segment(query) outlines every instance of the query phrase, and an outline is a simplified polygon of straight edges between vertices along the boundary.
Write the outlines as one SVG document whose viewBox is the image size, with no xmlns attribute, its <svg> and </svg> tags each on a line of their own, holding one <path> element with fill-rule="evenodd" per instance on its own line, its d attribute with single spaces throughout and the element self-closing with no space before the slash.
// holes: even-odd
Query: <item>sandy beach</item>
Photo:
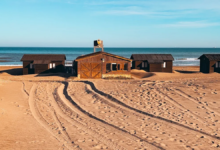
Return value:
<svg viewBox="0 0 220 150">
<path fill-rule="evenodd" d="M 70 149 L 68 150 L 77 149 L 90 150 L 94 149 L 122 150 L 167 149 L 167 150 L 176 149 L 198 150 L 219 149 L 220 145 L 220 103 L 219 99 L 220 93 L 220 77 L 219 73 L 204 74 L 199 72 L 199 66 L 173 67 L 173 73 L 149 73 L 144 71 L 132 70 L 132 75 L 133 79 L 121 80 L 117 79 L 79 80 L 64 74 L 26 75 L 22 75 L 22 70 L 21 66 L 0 66 L 0 149 Z"/>
</svg>

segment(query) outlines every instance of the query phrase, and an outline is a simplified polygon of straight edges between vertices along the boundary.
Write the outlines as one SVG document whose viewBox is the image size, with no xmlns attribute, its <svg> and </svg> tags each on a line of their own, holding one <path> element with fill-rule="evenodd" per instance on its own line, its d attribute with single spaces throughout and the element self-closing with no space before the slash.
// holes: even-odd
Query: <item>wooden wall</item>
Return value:
<svg viewBox="0 0 220 150">
<path fill-rule="evenodd" d="M 142 69 L 141 65 L 142 67 L 142 61 L 132 61 L 132 69 L 140 69 L 138 70 Z"/>
<path fill-rule="evenodd" d="M 55 72 L 53 73 L 60 72 L 64 72 L 65 70 L 65 61 L 53 61 L 50 63 L 55 63 L 56 69 L 50 69 L 49 73 L 50 72 Z M 49 65 L 48 68 L 49 70 Z"/>
<path fill-rule="evenodd" d="M 210 63 L 208 59 L 204 57 L 200 59 L 200 72 L 206 73 L 210 73 Z"/>
<path fill-rule="evenodd" d="M 215 67 L 216 61 L 210 61 L 209 64 L 209 73 L 213 73 L 215 71 Z"/>
<path fill-rule="evenodd" d="M 165 61 L 166 63 L 166 68 L 162 68 L 162 64 L 160 63 L 148 64 L 148 67 L 144 68 L 142 66 L 142 62 L 146 62 L 144 61 L 133 61 L 132 64 L 132 69 L 137 69 L 141 70 L 140 69 L 151 72 L 168 72 L 172 73 L 173 71 L 173 61 Z"/>
<path fill-rule="evenodd" d="M 215 72 L 220 73 L 220 68 L 216 68 L 215 66 L 214 71 Z M 220 61 L 217 61 L 214 63 L 218 62 Z"/>
<path fill-rule="evenodd" d="M 162 64 L 160 63 L 157 63 L 153 64 L 149 64 L 149 72 L 162 72 Z"/>
<path fill-rule="evenodd" d="M 218 61 L 209 61 L 206 57 L 202 57 L 200 60 L 200 72 L 205 73 L 211 73 L 216 72 L 220 73 L 220 68 L 216 68 L 216 62 Z"/>
<path fill-rule="evenodd" d="M 47 64 L 37 64 L 35 65 L 34 66 L 35 74 L 46 73 L 48 73 L 49 65 Z"/>
<path fill-rule="evenodd" d="M 166 72 L 171 73 L 173 72 L 173 61 L 165 61 L 166 63 L 166 68 L 162 68 L 162 72 Z"/>
<path fill-rule="evenodd" d="M 92 56 L 88 56 L 88 58 L 83 58 L 85 59 L 79 60 L 77 62 L 77 75 L 80 76 L 82 75 L 82 70 L 84 74 L 85 72 L 85 68 L 87 66 L 93 66 L 93 64 L 97 64 L 95 65 L 96 67 L 99 63 L 101 65 L 100 72 L 101 70 L 101 74 L 130 74 L 131 66 L 131 62 L 129 61 L 114 57 L 102 54 L 99 55 Z M 109 63 L 113 63 L 120 64 L 120 70 L 114 71 L 110 71 L 109 73 L 106 69 L 106 65 Z M 126 72 L 124 69 L 124 64 L 127 63 L 128 65 L 128 69 Z M 100 71 L 96 70 L 94 71 L 97 73 Z M 100 78 L 102 77 L 98 75 L 99 79 Z M 90 72 L 86 72 L 87 75 Z M 103 59 L 104 57 L 104 61 L 103 63 Z M 88 70 L 90 69 L 89 67 Z M 82 66 L 86 66 L 84 67 Z M 85 79 L 85 76 L 84 77 Z"/>
<path fill-rule="evenodd" d="M 34 73 L 34 70 L 32 69 L 30 69 L 30 63 L 32 63 L 32 61 L 24 61 L 23 64 L 23 73 L 24 75 Z"/>
<path fill-rule="evenodd" d="M 34 69 L 30 69 L 30 63 L 33 63 L 33 61 L 24 61 L 23 64 L 23 72 L 24 76 L 26 74 L 35 74 L 44 73 L 53 72 L 51 73 L 55 72 L 53 73 L 58 72 L 64 72 L 65 70 L 65 65 L 64 67 L 65 62 L 64 60 L 62 61 L 54 61 L 51 63 L 55 63 L 56 67 L 56 69 L 49 69 L 49 64 L 36 64 L 34 65 Z"/>
</svg>

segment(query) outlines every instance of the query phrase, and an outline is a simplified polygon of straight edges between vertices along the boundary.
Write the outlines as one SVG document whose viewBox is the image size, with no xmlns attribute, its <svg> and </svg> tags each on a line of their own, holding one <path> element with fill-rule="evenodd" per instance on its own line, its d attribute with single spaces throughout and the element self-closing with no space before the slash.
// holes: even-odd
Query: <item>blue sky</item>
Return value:
<svg viewBox="0 0 220 150">
<path fill-rule="evenodd" d="M 92 47 L 93 40 L 100 38 L 104 41 L 105 47 L 220 47 L 220 0 L 95 0 L 9 0 L 0 0 L 0 46 L 20 46 L 59 47 Z"/>
</svg>

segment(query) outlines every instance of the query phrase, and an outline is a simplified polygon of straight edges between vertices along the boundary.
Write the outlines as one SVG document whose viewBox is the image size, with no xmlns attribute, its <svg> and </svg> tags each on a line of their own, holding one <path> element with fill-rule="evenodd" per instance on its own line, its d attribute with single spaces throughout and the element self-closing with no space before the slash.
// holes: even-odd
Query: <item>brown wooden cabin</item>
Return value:
<svg viewBox="0 0 220 150">
<path fill-rule="evenodd" d="M 207 73 L 217 72 L 220 73 L 220 54 L 204 54 L 197 59 L 200 59 L 200 72 Z"/>
<path fill-rule="evenodd" d="M 23 74 L 34 74 L 47 73 L 51 72 L 53 73 L 60 72 L 64 72 L 65 68 L 64 66 L 66 58 L 66 56 L 62 54 L 24 54 L 21 60 L 22 62 L 23 60 Z"/>
<path fill-rule="evenodd" d="M 149 72 L 168 72 L 172 73 L 173 61 L 174 59 L 172 55 L 170 54 L 132 54 L 130 59 L 132 59 L 132 69 L 138 69 L 145 70 Z"/>
<path fill-rule="evenodd" d="M 78 77 L 78 78 L 87 79 L 91 79 L 110 78 L 131 78 L 130 70 L 131 62 L 133 60 L 119 56 L 104 52 L 100 51 L 98 52 L 96 52 L 89 54 L 77 57 L 75 61 L 74 62 L 73 66 L 75 66 L 76 73 Z"/>
</svg>

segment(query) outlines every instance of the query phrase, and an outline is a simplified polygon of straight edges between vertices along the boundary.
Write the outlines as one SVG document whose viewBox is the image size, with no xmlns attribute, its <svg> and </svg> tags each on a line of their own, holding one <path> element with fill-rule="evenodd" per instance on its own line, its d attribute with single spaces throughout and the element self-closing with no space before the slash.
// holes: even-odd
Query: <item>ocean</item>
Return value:
<svg viewBox="0 0 220 150">
<path fill-rule="evenodd" d="M 174 66 L 199 66 L 199 61 L 197 58 L 203 54 L 213 54 L 220 53 L 220 48 L 105 48 L 104 51 L 107 52 L 118 55 L 128 58 L 133 54 L 152 54 L 150 53 L 157 54 L 172 54 L 174 58 L 174 62 L 173 63 Z M 72 61 L 73 60 L 77 57 L 83 55 L 88 54 L 93 52 L 93 48 L 62 48 L 36 47 L 0 47 L 0 66 L 15 65 L 22 65 L 22 63 L 20 60 L 24 53 L 25 54 L 65 54 L 68 61 Z"/>
</svg>

